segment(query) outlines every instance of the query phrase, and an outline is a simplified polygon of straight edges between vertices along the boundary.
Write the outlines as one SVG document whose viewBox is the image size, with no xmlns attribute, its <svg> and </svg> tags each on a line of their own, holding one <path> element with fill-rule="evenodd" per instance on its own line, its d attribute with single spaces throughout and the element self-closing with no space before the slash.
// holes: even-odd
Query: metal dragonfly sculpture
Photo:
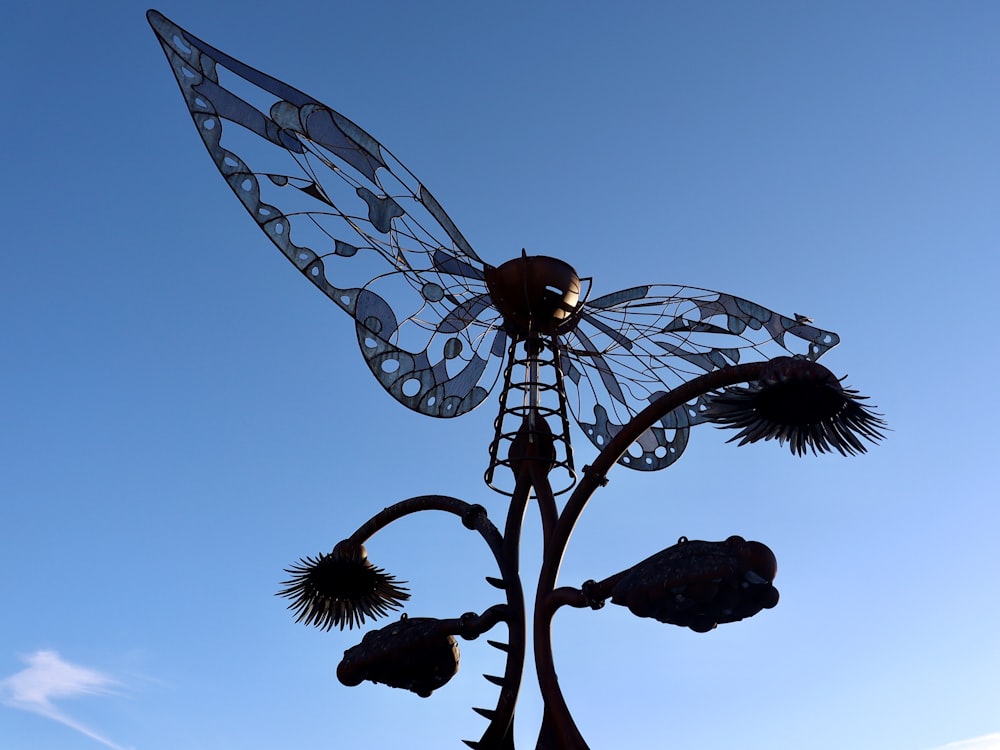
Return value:
<svg viewBox="0 0 1000 750">
<path fill-rule="evenodd" d="M 310 282 L 353 319 L 362 356 L 381 386 L 406 408 L 434 417 L 455 418 L 479 406 L 502 378 L 499 412 L 485 481 L 503 493 L 496 467 L 509 464 L 509 451 L 524 423 L 544 432 L 556 450 L 551 463 L 565 470 L 562 492 L 576 483 L 566 407 L 589 440 L 600 450 L 643 408 L 690 377 L 755 358 L 791 353 L 813 361 L 840 342 L 837 335 L 814 326 L 802 315 L 784 316 L 738 296 L 688 286 L 644 285 L 593 297 L 571 265 L 551 257 L 522 254 L 496 267 L 482 260 L 427 188 L 380 143 L 349 119 L 310 96 L 223 53 L 152 10 L 147 14 L 172 68 L 198 132 L 219 172 L 263 233 Z M 675 462 L 685 449 L 691 427 L 705 420 L 712 395 L 702 395 L 668 414 L 641 436 L 619 463 L 641 471 L 659 470 Z"/>
<path fill-rule="evenodd" d="M 500 575 L 485 580 L 504 593 L 503 600 L 484 610 L 446 619 L 407 617 L 368 634 L 346 653 L 336 673 L 343 684 L 383 683 L 426 696 L 449 681 L 459 667 L 456 635 L 472 640 L 503 622 L 508 639 L 487 642 L 506 654 L 503 675 L 483 676 L 501 688 L 495 709 L 474 709 L 490 722 L 480 739 L 465 743 L 480 750 L 513 750 L 513 715 L 531 638 L 544 709 L 537 750 L 587 750 L 556 679 L 550 629 L 560 606 L 599 609 L 609 600 L 640 616 L 702 632 L 776 606 L 775 555 L 764 545 L 735 535 L 720 543 L 685 539 L 618 573 L 574 587 L 557 585 L 562 557 L 579 517 L 615 462 L 640 471 L 660 470 L 680 458 L 693 425 L 708 421 L 739 429 L 740 443 L 777 439 L 797 453 L 837 450 L 844 455 L 866 451 L 861 440 L 880 440 L 884 422 L 816 360 L 840 341 L 836 334 L 817 328 L 804 315 L 783 316 L 740 297 L 693 287 L 643 285 L 595 297 L 569 263 L 524 252 L 496 267 L 482 260 L 426 187 L 366 131 L 318 100 L 219 51 L 151 10 L 148 14 L 212 161 L 260 229 L 303 276 L 353 319 L 362 356 L 382 387 L 406 407 L 429 416 L 454 418 L 478 406 L 502 380 L 486 482 L 511 498 L 502 534 L 481 506 L 438 494 L 408 498 L 378 512 L 328 553 L 306 558 L 290 568 L 282 591 L 299 621 L 325 629 L 355 627 L 400 608 L 410 596 L 394 577 L 369 562 L 365 543 L 382 528 L 414 513 L 431 510 L 454 514 L 491 547 Z M 537 501 L 544 539 L 530 632 L 519 566 L 520 531 L 530 497 Z M 570 412 L 599 452 L 577 483 L 570 440 Z M 558 491 L 548 478 L 555 468 L 563 470 Z M 554 496 L 573 490 L 560 511 Z"/>
</svg>

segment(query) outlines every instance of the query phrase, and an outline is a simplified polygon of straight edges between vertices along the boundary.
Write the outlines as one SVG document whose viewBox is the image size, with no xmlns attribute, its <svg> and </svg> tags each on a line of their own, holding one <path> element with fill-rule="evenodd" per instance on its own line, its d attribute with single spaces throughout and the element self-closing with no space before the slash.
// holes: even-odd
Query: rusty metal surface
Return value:
<svg viewBox="0 0 1000 750">
<path fill-rule="evenodd" d="M 354 686 L 365 680 L 411 691 L 422 697 L 429 697 L 433 691 L 443 686 L 459 671 L 460 655 L 457 641 L 447 630 L 447 625 L 434 618 L 408 618 L 404 615 L 399 621 L 366 634 L 361 643 L 347 650 L 337 669 L 338 679 L 345 685 Z"/>
<path fill-rule="evenodd" d="M 689 628 L 698 632 L 707 632 L 719 624 L 739 621 L 778 604 L 778 593 L 772 584 L 777 568 L 773 553 L 765 545 L 735 536 L 721 542 L 710 542 L 683 538 L 676 544 L 639 563 L 627 572 L 612 590 L 612 602 L 627 607 L 635 615 Z"/>
</svg>

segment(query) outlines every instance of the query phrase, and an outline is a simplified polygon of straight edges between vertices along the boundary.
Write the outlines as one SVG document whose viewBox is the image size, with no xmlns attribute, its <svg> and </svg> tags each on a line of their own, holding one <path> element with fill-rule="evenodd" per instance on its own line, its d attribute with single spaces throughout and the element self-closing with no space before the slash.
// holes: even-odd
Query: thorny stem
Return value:
<svg viewBox="0 0 1000 750">
<path fill-rule="evenodd" d="M 512 748 L 512 723 L 522 676 L 526 645 L 525 602 L 519 575 L 519 542 L 523 518 L 531 488 L 530 476 L 519 480 L 512 499 L 503 536 L 488 519 L 484 508 L 449 496 L 427 495 L 414 497 L 385 508 L 363 524 L 349 537 L 352 542 L 363 543 L 380 530 L 404 516 L 427 510 L 438 510 L 461 516 L 464 525 L 479 532 L 491 549 L 498 565 L 507 602 L 506 606 L 491 608 L 478 617 L 475 627 L 475 636 L 502 620 L 508 625 L 508 652 L 502 690 L 491 723 L 477 745 L 484 750 Z M 454 621 L 456 628 L 463 624 L 460 617 Z"/>
<path fill-rule="evenodd" d="M 759 380 L 766 371 L 767 361 L 722 368 L 693 379 L 655 400 L 619 430 L 601 451 L 591 466 L 584 468 L 582 478 L 559 514 L 544 464 L 537 460 L 523 460 L 516 468 L 516 482 L 502 535 L 488 519 L 484 508 L 450 497 L 438 495 L 417 496 L 389 506 L 364 523 L 349 539 L 361 544 L 387 525 L 407 515 L 425 510 L 439 510 L 460 516 L 468 528 L 477 530 L 488 544 L 500 568 L 507 597 L 507 608 L 492 608 L 477 619 L 476 631 L 503 619 L 508 625 L 510 651 L 496 715 L 480 741 L 474 745 L 482 749 L 513 748 L 512 733 L 513 714 L 520 683 L 526 644 L 524 596 L 519 577 L 519 545 L 524 516 L 533 489 L 538 500 L 544 541 L 543 558 L 537 585 L 533 622 L 533 636 L 537 677 L 544 703 L 544 714 L 535 750 L 589 750 L 567 707 L 555 671 L 551 637 L 552 620 L 560 606 L 594 606 L 607 597 L 619 575 L 613 576 L 584 590 L 556 586 L 560 567 L 573 529 L 594 492 L 607 483 L 606 474 L 635 441 L 669 413 L 700 396 L 739 383 Z"/>
</svg>

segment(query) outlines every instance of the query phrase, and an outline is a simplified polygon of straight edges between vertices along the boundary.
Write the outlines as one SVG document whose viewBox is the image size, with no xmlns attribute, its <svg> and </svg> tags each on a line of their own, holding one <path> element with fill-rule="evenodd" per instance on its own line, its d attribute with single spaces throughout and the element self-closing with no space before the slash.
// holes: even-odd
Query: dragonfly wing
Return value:
<svg viewBox="0 0 1000 750">
<path fill-rule="evenodd" d="M 577 386 L 569 405 L 585 434 L 600 449 L 634 416 L 660 395 L 697 376 L 730 365 L 791 354 L 814 360 L 839 343 L 839 336 L 806 323 L 801 316 L 789 317 L 774 312 L 748 300 L 719 292 L 691 287 L 658 285 L 633 287 L 586 302 L 577 327 L 562 339 L 562 353 L 566 378 Z M 637 470 L 660 470 L 677 460 L 687 445 L 690 427 L 701 422 L 711 396 L 703 396 L 666 415 L 658 424 L 646 432 L 619 462 Z"/>
<path fill-rule="evenodd" d="M 507 343 L 485 283 L 483 263 L 429 191 L 375 139 L 350 120 L 306 94 L 231 57 L 184 30 L 153 10 L 147 15 L 172 68 L 198 132 L 219 172 L 264 234 L 308 280 L 355 320 L 359 345 L 368 366 L 386 390 L 407 407 L 436 417 L 454 417 L 477 406 L 496 382 Z"/>
</svg>

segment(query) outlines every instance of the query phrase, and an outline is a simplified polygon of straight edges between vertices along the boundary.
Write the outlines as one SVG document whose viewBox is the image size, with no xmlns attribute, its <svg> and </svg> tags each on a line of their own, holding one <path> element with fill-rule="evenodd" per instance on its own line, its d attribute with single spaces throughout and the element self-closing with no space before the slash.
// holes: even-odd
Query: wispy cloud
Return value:
<svg viewBox="0 0 1000 750">
<path fill-rule="evenodd" d="M 955 742 L 934 748 L 931 750 L 1000 750 L 1000 732 L 965 740 Z"/>
<path fill-rule="evenodd" d="M 0 701 L 6 706 L 35 713 L 60 723 L 114 750 L 126 749 L 67 715 L 53 704 L 53 700 L 82 696 L 110 694 L 119 683 L 113 678 L 98 671 L 64 661 L 56 651 L 40 650 L 23 659 L 29 665 L 21 671 L 0 680 Z"/>
</svg>

